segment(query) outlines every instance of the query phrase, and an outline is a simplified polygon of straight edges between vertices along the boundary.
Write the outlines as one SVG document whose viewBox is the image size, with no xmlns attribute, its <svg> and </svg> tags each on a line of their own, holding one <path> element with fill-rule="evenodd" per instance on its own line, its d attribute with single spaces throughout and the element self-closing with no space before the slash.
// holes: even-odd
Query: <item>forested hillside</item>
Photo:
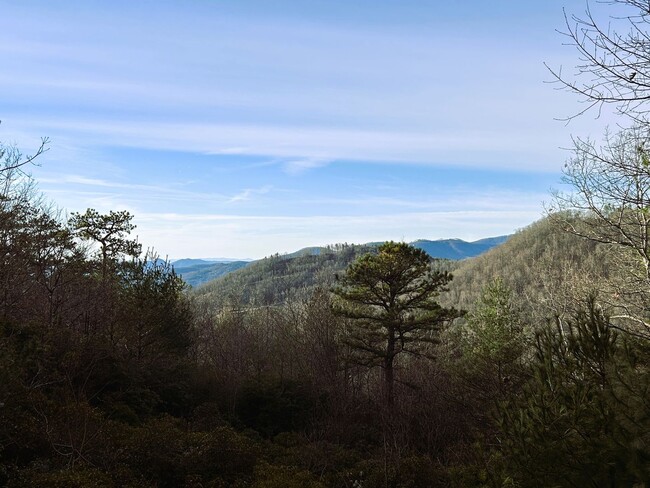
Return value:
<svg viewBox="0 0 650 488">
<path fill-rule="evenodd" d="M 280 304 L 292 299 L 303 299 L 309 297 L 316 286 L 329 287 L 334 281 L 336 273 L 342 270 L 359 255 L 372 251 L 372 248 L 350 245 L 342 245 L 329 249 L 324 249 L 317 254 L 307 252 L 300 255 L 275 255 L 252 263 L 244 268 L 198 287 L 193 293 L 193 295 L 217 308 L 229 303 L 236 305 L 266 306 Z"/>
<path fill-rule="evenodd" d="M 565 231 L 553 218 L 546 217 L 519 231 L 506 242 L 480 256 L 459 263 L 454 270 L 454 279 L 449 287 L 449 292 L 442 297 L 442 302 L 468 310 L 478 300 L 486 286 L 496 278 L 501 278 L 517 298 L 519 309 L 532 321 L 542 321 L 557 314 L 563 314 L 574 310 L 576 302 L 580 302 L 585 296 L 597 291 L 599 279 L 607 278 L 613 268 L 607 247 Z"/>
<path fill-rule="evenodd" d="M 319 487 L 540 486 L 579 486 L 621 479 L 623 486 L 645 479 L 650 470 L 647 438 L 647 333 L 644 308 L 650 288 L 645 280 L 644 208 L 626 207 L 618 216 L 561 210 L 529 226 L 486 254 L 461 261 L 433 260 L 421 250 L 400 242 L 368 247 L 341 245 L 295 256 L 273 256 L 249 265 L 190 292 L 169 264 L 143 252 L 132 237 L 132 216 L 126 212 L 100 213 L 91 209 L 62 220 L 43 205 L 31 179 L 15 169 L 5 154 L 1 227 L 4 253 L 0 358 L 0 484 L 12 487 L 43 486 L 306 486 Z M 616 464 L 604 471 L 602 453 L 608 453 Z M 640 164 L 636 174 L 645 178 L 646 165 Z"/>
<path fill-rule="evenodd" d="M 187 259 L 173 262 L 174 269 L 189 284 L 195 287 L 205 284 L 208 288 L 196 291 L 198 295 L 211 292 L 208 290 L 218 290 L 217 296 L 230 295 L 231 287 L 240 287 L 234 294 L 245 300 L 260 300 L 263 295 L 277 295 L 271 300 L 282 301 L 283 290 L 290 288 L 310 288 L 316 284 L 323 286 L 330 286 L 335 273 L 344 269 L 356 256 L 375 249 L 382 243 L 369 243 L 360 245 L 340 244 L 323 247 L 312 247 L 304 248 L 292 253 L 272 256 L 252 263 L 239 261 L 212 263 L 208 261 Z M 412 245 L 427 252 L 431 257 L 439 259 L 456 260 L 477 256 L 506 241 L 510 236 L 500 236 L 472 242 L 467 242 L 459 239 L 423 240 L 413 241 Z M 220 283 L 208 283 L 244 267 L 252 264 L 252 269 Z M 272 286 L 263 283 L 271 274 L 276 283 Z M 285 264 L 269 264 L 273 261 L 285 260 Z"/>
<path fill-rule="evenodd" d="M 562 172 L 566 191 L 553 193 L 546 217 L 517 232 L 503 244 L 478 257 L 461 261 L 435 260 L 419 247 L 391 241 L 367 247 L 342 245 L 260 260 L 192 291 L 168 263 L 151 251 L 142 252 L 131 213 L 121 210 L 62 213 L 40 195 L 28 168 L 46 150 L 47 140 L 28 158 L 14 146 L 0 143 L 0 486 L 15 488 L 40 487 L 432 488 L 646 487 L 650 479 L 650 129 L 648 119 L 650 23 L 645 2 L 621 0 L 637 14 L 626 19 L 634 27 L 630 34 L 612 32 L 588 16 L 566 34 L 587 63 L 580 66 L 581 84 L 557 74 L 558 83 L 585 98 L 590 107 L 614 104 L 626 122 L 599 142 L 577 139 Z M 245 200 L 251 189 L 226 201 Z"/>
<path fill-rule="evenodd" d="M 496 278 L 501 278 L 519 299 L 518 305 L 530 320 L 539 320 L 572 311 L 576 303 L 598 288 L 594 284 L 599 278 L 608 276 L 612 267 L 606 246 L 579 237 L 565 231 L 549 218 L 544 218 L 519 231 L 511 237 L 489 242 L 490 250 L 479 256 L 460 261 L 440 259 L 434 260 L 435 269 L 453 272 L 454 279 L 448 285 L 449 291 L 441 295 L 440 302 L 467 311 L 478 300 L 486 286 Z M 206 284 L 192 291 L 196 301 L 214 310 L 229 306 L 274 306 L 307 299 L 317 289 L 330 290 L 336 283 L 337 278 L 343 275 L 346 267 L 361 255 L 377 252 L 377 245 L 359 246 L 348 244 L 319 249 L 318 253 L 308 252 L 292 255 L 277 255 L 251 263 L 248 267 Z M 412 245 L 426 251 L 426 246 L 417 246 L 421 241 L 417 241 Z M 499 246 L 494 247 L 495 242 L 502 242 Z"/>
<path fill-rule="evenodd" d="M 214 310 L 218 310 L 225 306 L 251 306 L 256 307 L 281 305 L 286 303 L 307 300 L 317 289 L 328 290 L 335 284 L 337 277 L 345 271 L 346 267 L 359 257 L 365 254 L 377 252 L 377 246 L 340 244 L 320 249 L 318 253 L 308 252 L 286 255 L 275 255 L 252 263 L 244 268 L 198 287 L 191 292 L 197 301 Z M 451 269 L 456 265 L 452 262 L 439 260 L 437 266 L 446 269 Z"/>
</svg>

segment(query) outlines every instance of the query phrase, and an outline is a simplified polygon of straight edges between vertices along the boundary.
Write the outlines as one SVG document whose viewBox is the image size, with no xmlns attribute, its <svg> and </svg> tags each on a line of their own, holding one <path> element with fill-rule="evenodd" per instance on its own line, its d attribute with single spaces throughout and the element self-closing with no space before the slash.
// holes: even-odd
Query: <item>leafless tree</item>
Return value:
<svg viewBox="0 0 650 488">
<path fill-rule="evenodd" d="M 606 0 L 599 3 L 612 5 L 612 13 L 606 21 L 601 20 L 593 13 L 589 3 L 583 16 L 565 14 L 565 29 L 559 32 L 567 39 L 567 44 L 576 48 L 580 58 L 574 74 L 568 74 L 560 68 L 548 67 L 555 82 L 568 91 L 578 94 L 586 105 L 585 109 L 568 117 L 569 119 L 593 109 L 600 111 L 604 105 L 613 105 L 619 113 L 632 117 L 637 120 L 644 120 L 648 113 L 647 103 L 650 99 L 650 2 L 646 0 Z"/>
<path fill-rule="evenodd" d="M 563 182 L 571 186 L 573 191 L 568 193 L 556 192 L 551 210 L 551 218 L 568 231 L 606 246 L 613 261 L 612 268 L 619 276 L 607 283 L 605 295 L 611 304 L 619 309 L 618 318 L 637 324 L 632 329 L 650 338 L 650 223 L 650 134 L 646 126 L 636 126 L 605 137 L 605 142 L 599 147 L 589 140 L 574 139 L 573 155 L 565 164 Z"/>
<path fill-rule="evenodd" d="M 50 142 L 49 138 L 44 137 L 34 153 L 31 155 L 24 155 L 16 146 L 0 143 L 0 174 L 3 174 L 19 170 L 31 164 L 35 164 L 37 158 L 45 152 L 49 150 L 48 146 Z"/>
</svg>

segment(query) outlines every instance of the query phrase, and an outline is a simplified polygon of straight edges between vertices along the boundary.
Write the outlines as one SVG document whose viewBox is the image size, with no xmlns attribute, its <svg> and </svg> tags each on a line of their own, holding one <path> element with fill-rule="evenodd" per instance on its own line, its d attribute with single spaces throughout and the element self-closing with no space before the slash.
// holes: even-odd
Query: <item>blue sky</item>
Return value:
<svg viewBox="0 0 650 488">
<path fill-rule="evenodd" d="M 554 119 L 577 112 L 581 107 L 573 95 L 554 90 L 543 62 L 572 71 L 577 55 L 554 30 L 563 28 L 563 12 L 584 13 L 585 1 L 513 1 L 340 0 L 266 1 L 0 1 L 3 26 L 0 30 L 0 141 L 15 144 L 28 153 L 44 135 L 53 141 L 33 173 L 42 192 L 67 211 L 126 209 L 134 214 L 140 241 L 171 257 L 226 257 L 255 258 L 328 243 L 451 238 L 476 239 L 513 232 L 541 217 L 550 187 L 557 187 L 571 134 L 598 137 L 611 118 L 580 117 L 568 126 Z"/>
</svg>

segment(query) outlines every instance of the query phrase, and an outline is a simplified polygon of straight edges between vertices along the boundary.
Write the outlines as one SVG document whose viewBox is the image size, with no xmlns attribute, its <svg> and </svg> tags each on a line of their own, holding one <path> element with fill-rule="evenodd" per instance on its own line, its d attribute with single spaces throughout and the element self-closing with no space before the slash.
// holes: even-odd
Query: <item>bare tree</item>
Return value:
<svg viewBox="0 0 650 488">
<path fill-rule="evenodd" d="M 569 119 L 593 109 L 601 110 L 604 105 L 614 105 L 619 113 L 641 120 L 645 119 L 648 113 L 647 103 L 650 99 L 650 3 L 646 0 L 607 0 L 599 3 L 608 4 L 617 8 L 607 21 L 600 20 L 592 12 L 589 2 L 583 16 L 569 15 L 565 13 L 565 30 L 560 32 L 567 40 L 567 44 L 575 47 L 579 55 L 579 62 L 576 67 L 577 73 L 568 76 L 561 68 L 552 68 L 547 65 L 556 83 L 571 92 L 578 94 L 587 105 L 585 109 L 569 117 Z"/>
<path fill-rule="evenodd" d="M 574 189 L 569 193 L 556 192 L 551 210 L 551 218 L 568 231 L 606 246 L 613 261 L 613 279 L 608 281 L 608 289 L 603 297 L 620 311 L 611 318 L 634 322 L 637 326 L 630 329 L 650 337 L 650 236 L 650 135 L 647 128 L 638 126 L 613 135 L 607 134 L 603 145 L 599 147 L 589 140 L 574 139 L 573 155 L 565 164 L 563 181 Z"/>
<path fill-rule="evenodd" d="M 50 142 L 49 138 L 45 137 L 41 138 L 41 142 L 36 151 L 31 155 L 24 155 L 16 146 L 4 144 L 0 141 L 0 173 L 4 174 L 10 172 L 20 169 L 31 164 L 35 164 L 36 159 L 45 152 L 49 150 L 48 146 Z"/>
</svg>

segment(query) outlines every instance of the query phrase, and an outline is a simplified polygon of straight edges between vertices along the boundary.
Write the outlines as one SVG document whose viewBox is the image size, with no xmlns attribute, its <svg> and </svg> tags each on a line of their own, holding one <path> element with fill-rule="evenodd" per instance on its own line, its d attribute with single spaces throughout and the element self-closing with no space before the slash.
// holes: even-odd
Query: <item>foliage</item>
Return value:
<svg viewBox="0 0 650 488">
<path fill-rule="evenodd" d="M 486 286 L 482 295 L 473 309 L 465 316 L 466 322 L 460 331 L 459 343 L 461 356 L 460 366 L 465 376 L 480 384 L 480 388 L 485 391 L 491 389 L 503 395 L 513 383 L 521 368 L 528 346 L 528 338 L 523 321 L 515 307 L 511 290 L 506 286 L 501 278 L 497 278 Z"/>
<path fill-rule="evenodd" d="M 144 259 L 126 263 L 119 275 L 120 280 L 119 299 L 121 306 L 118 320 L 126 325 L 125 347 L 134 360 L 139 362 L 156 359 L 168 362 L 170 358 L 162 358 L 164 351 L 181 352 L 190 346 L 190 328 L 192 319 L 189 303 L 184 294 L 185 284 L 176 274 L 169 263 L 158 260 L 155 255 L 147 255 Z M 155 353 L 149 352 L 155 348 Z M 158 364 L 158 368 L 164 365 Z"/>
<path fill-rule="evenodd" d="M 274 466 L 266 463 L 262 463 L 256 467 L 255 474 L 255 480 L 251 487 L 256 488 L 324 488 L 323 484 L 314 479 L 310 472 L 293 468 L 282 466 Z"/>
<path fill-rule="evenodd" d="M 94 209 L 88 209 L 84 214 L 73 212 L 69 220 L 69 225 L 73 232 L 81 239 L 99 245 L 98 253 L 101 259 L 102 278 L 106 278 L 109 266 L 113 265 L 123 256 L 134 257 L 140 256 L 141 246 L 136 240 L 126 238 L 135 227 L 131 222 L 133 217 L 128 211 L 111 211 L 107 214 L 101 214 Z"/>
<path fill-rule="evenodd" d="M 435 299 L 451 279 L 451 275 L 445 272 L 432 272 L 430 265 L 430 258 L 425 252 L 403 243 L 388 242 L 379 246 L 377 254 L 366 254 L 351 264 L 333 292 L 338 299 L 333 305 L 336 313 L 353 321 L 345 340 L 350 345 L 357 360 L 366 365 L 383 367 L 385 378 L 386 397 L 389 404 L 393 403 L 393 370 L 395 358 L 404 354 L 420 355 L 424 353 L 423 345 L 436 342 L 435 332 L 444 324 L 458 315 L 454 310 L 442 308 Z"/>
<path fill-rule="evenodd" d="M 544 330 L 537 336 L 536 357 L 531 366 L 531 381 L 526 384 L 521 394 L 504 402 L 499 415 L 501 447 L 511 472 L 521 486 L 632 486 L 650 477 L 650 419 L 647 402 L 650 383 L 647 366 L 647 345 L 617 333 L 591 298 L 585 308 L 569 321 Z"/>
<path fill-rule="evenodd" d="M 55 471 L 49 471 L 43 472 L 37 468 L 33 468 L 20 473 L 18 478 L 12 481 L 9 485 L 10 488 L 28 488 L 38 486 L 53 488 L 111 488 L 117 486 L 113 481 L 108 474 L 99 469 L 95 468 L 63 469 Z"/>
<path fill-rule="evenodd" d="M 248 427 L 267 436 L 272 437 L 282 432 L 299 430 L 305 426 L 309 413 L 315 409 L 315 401 L 312 397 L 308 385 L 303 385 L 294 381 L 276 382 L 262 381 L 260 382 L 249 382 L 243 386 L 236 410 L 237 417 Z"/>
</svg>

